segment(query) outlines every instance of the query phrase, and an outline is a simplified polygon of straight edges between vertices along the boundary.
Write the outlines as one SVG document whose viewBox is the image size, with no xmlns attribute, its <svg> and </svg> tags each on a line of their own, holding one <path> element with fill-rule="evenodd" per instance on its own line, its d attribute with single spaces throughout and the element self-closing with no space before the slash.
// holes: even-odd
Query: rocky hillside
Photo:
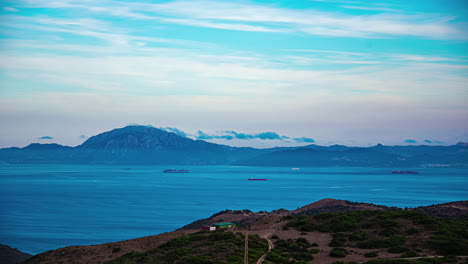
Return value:
<svg viewBox="0 0 468 264">
<path fill-rule="evenodd" d="M 194 140 L 176 135 L 176 134 L 152 127 L 148 126 L 130 126 L 122 128 L 116 129 L 91 137 L 76 148 L 81 149 L 103 150 L 110 151 L 141 151 L 152 152 L 172 150 L 202 150 L 221 151 L 230 148 L 226 146 L 215 144 L 199 140 Z"/>
<path fill-rule="evenodd" d="M 334 212 L 347 212 L 367 210 L 375 210 L 390 211 L 401 210 L 400 208 L 394 207 L 389 207 L 385 206 L 366 203 L 360 203 L 343 200 L 339 200 L 327 198 L 308 205 L 302 207 L 293 211 L 292 210 L 292 214 L 307 215 L 312 215 L 321 213 Z"/>
<path fill-rule="evenodd" d="M 0 244 L 0 263 L 5 264 L 14 264 L 22 262 L 30 258 L 32 255 L 25 253 L 22 252 L 14 248 L 8 247 L 10 246 Z"/>
<path fill-rule="evenodd" d="M 467 220 L 468 218 L 468 203 L 465 201 L 456 201 L 458 202 L 453 202 L 428 206 L 418 207 L 410 210 L 423 212 L 431 216 L 442 218 L 459 218 Z"/>
</svg>

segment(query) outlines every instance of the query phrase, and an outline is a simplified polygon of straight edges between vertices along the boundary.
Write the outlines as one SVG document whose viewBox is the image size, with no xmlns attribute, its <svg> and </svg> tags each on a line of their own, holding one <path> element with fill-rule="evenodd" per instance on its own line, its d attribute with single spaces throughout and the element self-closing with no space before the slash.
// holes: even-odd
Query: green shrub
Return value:
<svg viewBox="0 0 468 264">
<path fill-rule="evenodd" d="M 402 245 L 405 241 L 407 239 L 403 236 L 393 236 L 386 240 L 385 242 L 387 246 L 387 247 L 398 246 Z"/>
<path fill-rule="evenodd" d="M 387 247 L 384 239 L 369 239 L 371 240 L 361 241 L 357 243 L 357 247 L 364 249 L 370 249 L 381 248 L 385 248 Z"/>
<path fill-rule="evenodd" d="M 406 233 L 406 234 L 411 235 L 420 233 L 419 232 L 419 230 L 415 228 L 411 228 L 407 230 Z"/>
<path fill-rule="evenodd" d="M 301 238 L 297 238 L 296 241 L 298 243 L 308 246 L 310 246 L 310 244 L 306 238 L 299 237 Z"/>
<path fill-rule="evenodd" d="M 320 249 L 312 249 L 308 251 L 310 252 L 308 253 L 312 254 L 316 254 L 320 252 Z"/>
<path fill-rule="evenodd" d="M 468 255 L 468 240 L 455 234 L 442 234 L 438 235 L 431 236 L 427 244 L 430 248 L 435 249 L 438 254 L 443 255 Z"/>
<path fill-rule="evenodd" d="M 310 232 L 315 230 L 317 229 L 316 226 L 310 223 L 307 223 L 307 224 L 300 226 L 299 230 L 302 231 Z"/>
<path fill-rule="evenodd" d="M 329 256 L 336 258 L 342 258 L 347 257 L 345 256 L 349 253 L 343 248 L 333 248 L 329 254 Z"/>
<path fill-rule="evenodd" d="M 374 257 L 378 257 L 379 255 L 378 256 L 378 251 L 371 251 L 373 252 L 368 252 L 364 254 L 364 256 L 370 258 Z"/>
<path fill-rule="evenodd" d="M 299 243 L 295 243 L 291 241 L 287 241 L 282 239 L 280 239 L 275 242 L 275 244 L 277 249 L 292 253 L 295 252 L 307 252 L 307 246 L 303 246 L 305 245 Z"/>
<path fill-rule="evenodd" d="M 275 263 L 281 263 L 279 264 L 285 263 L 289 263 L 289 257 L 282 256 L 281 251 L 274 249 L 268 254 L 267 253 L 266 260 Z"/>
<path fill-rule="evenodd" d="M 293 216 L 291 215 L 286 215 L 288 216 L 283 216 L 281 219 L 281 221 L 289 220 L 293 219 Z"/>
<path fill-rule="evenodd" d="M 380 231 L 379 234 L 379 235 L 387 237 L 390 237 L 397 234 L 398 233 L 398 229 L 394 227 L 389 227 L 391 228 L 386 228 Z"/>
<path fill-rule="evenodd" d="M 395 228 L 400 227 L 402 224 L 399 222 L 395 220 L 387 219 L 380 222 L 380 227 L 383 228 L 393 228 L 391 227 Z"/>
<path fill-rule="evenodd" d="M 342 242 L 342 240 L 334 238 L 333 238 L 328 245 L 328 246 L 333 247 L 341 247 L 345 246 L 345 243 Z"/>
<path fill-rule="evenodd" d="M 372 239 L 358 242 L 357 245 L 359 248 L 366 249 L 383 248 L 387 248 L 401 245 L 405 242 L 406 238 L 403 236 L 394 236 L 387 239 Z"/>
<path fill-rule="evenodd" d="M 370 235 L 366 232 L 362 231 L 358 232 L 355 232 L 350 235 L 349 238 L 350 241 L 359 241 L 366 240 L 369 236 Z"/>
<path fill-rule="evenodd" d="M 292 254 L 292 257 L 297 260 L 300 260 L 309 261 L 313 260 L 313 256 L 311 254 L 305 253 L 296 253 Z"/>
<path fill-rule="evenodd" d="M 359 223 L 352 217 L 348 215 L 344 214 L 338 214 L 332 219 L 324 223 L 319 226 L 319 231 L 324 232 L 342 232 L 354 230 L 359 227 Z"/>
</svg>

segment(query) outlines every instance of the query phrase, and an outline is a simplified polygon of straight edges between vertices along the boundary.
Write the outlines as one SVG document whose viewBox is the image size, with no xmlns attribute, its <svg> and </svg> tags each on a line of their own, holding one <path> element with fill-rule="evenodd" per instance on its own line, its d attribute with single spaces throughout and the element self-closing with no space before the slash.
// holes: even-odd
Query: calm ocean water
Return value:
<svg viewBox="0 0 468 264">
<path fill-rule="evenodd" d="M 0 242 L 33 254 L 70 245 L 85 245 L 123 240 L 171 231 L 195 220 L 208 217 L 224 209 L 272 210 L 281 208 L 294 209 L 324 198 L 332 198 L 402 207 L 413 207 L 460 200 L 468 200 L 468 169 L 431 168 L 419 169 L 420 174 L 410 175 L 391 174 L 391 168 L 302 168 L 298 172 L 287 168 L 272 168 L 213 166 L 183 167 L 192 171 L 187 174 L 170 174 L 161 172 L 169 167 L 153 166 L 100 166 L 78 165 L 0 165 Z M 251 178 L 269 178 L 266 182 L 247 181 Z"/>
</svg>

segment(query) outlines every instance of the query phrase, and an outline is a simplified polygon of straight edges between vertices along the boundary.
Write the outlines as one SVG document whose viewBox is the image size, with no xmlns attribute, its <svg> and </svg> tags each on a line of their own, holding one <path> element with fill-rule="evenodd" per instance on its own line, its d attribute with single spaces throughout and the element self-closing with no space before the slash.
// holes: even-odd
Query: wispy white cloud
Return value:
<svg viewBox="0 0 468 264">
<path fill-rule="evenodd" d="M 306 59 L 308 58 L 330 63 L 350 63 L 371 64 L 376 63 L 385 64 L 400 63 L 404 61 L 421 62 L 431 62 L 435 63 L 442 62 L 449 62 L 468 63 L 468 58 L 457 56 L 452 57 L 434 56 L 414 54 L 383 53 L 365 53 L 341 51 L 324 50 L 302 49 L 287 49 L 286 51 L 293 52 L 301 54 L 300 58 Z"/>
<path fill-rule="evenodd" d="M 97 53 L 123 53 L 131 51 L 137 48 L 141 52 L 168 52 L 174 49 L 166 48 L 145 48 L 145 46 L 162 43 L 174 46 L 208 48 L 216 50 L 216 45 L 211 43 L 189 40 L 182 40 L 171 38 L 164 38 L 149 36 L 141 36 L 127 31 L 128 29 L 121 28 L 102 20 L 94 19 L 68 19 L 41 17 L 27 17 L 15 15 L 0 16 L 0 25 L 3 26 L 3 31 L 8 28 L 15 30 L 30 30 L 34 32 L 45 32 L 55 34 L 65 34 L 89 38 L 93 44 L 87 44 L 83 41 L 76 43 L 72 40 L 67 42 L 65 38 L 58 42 L 45 41 L 31 40 L 24 40 L 6 39 L 0 40 L 0 45 L 4 45 L 4 48 L 27 47 L 53 50 L 60 46 L 59 50 L 79 51 Z M 95 40 L 103 42 L 96 44 Z M 14 33 L 9 34 L 14 36 Z"/>
<path fill-rule="evenodd" d="M 128 92 L 158 95 L 173 94 L 211 94 L 237 96 L 291 97 L 292 92 L 306 98 L 320 98 L 353 93 L 362 90 L 372 90 L 381 94 L 399 94 L 408 97 L 421 96 L 425 98 L 433 96 L 445 97 L 464 92 L 464 85 L 468 80 L 457 72 L 467 72 L 468 66 L 421 60 L 402 61 L 397 57 L 394 64 L 379 60 L 374 63 L 363 60 L 357 61 L 339 58 L 315 58 L 318 67 L 314 69 L 299 69 L 292 65 L 295 61 L 289 57 L 270 59 L 259 57 L 253 60 L 247 60 L 241 57 L 229 56 L 220 57 L 214 56 L 203 56 L 178 49 L 168 54 L 154 52 L 141 57 L 138 53 L 118 56 L 103 54 L 99 57 L 90 57 L 34 55 L 1 55 L 0 69 L 10 72 L 36 72 L 36 75 L 25 75 L 29 80 L 34 79 L 41 82 L 60 84 L 70 87 L 80 87 L 101 92 L 112 91 L 124 93 Z M 326 63 L 340 63 L 354 65 L 361 65 L 341 70 L 320 70 Z M 442 92 L 441 87 L 450 87 L 451 93 Z M 314 57 L 310 61 L 297 63 L 314 63 Z"/>
<path fill-rule="evenodd" d="M 311 1 L 316 2 L 320 2 L 337 3 L 341 3 L 356 4 L 360 4 L 364 2 L 356 1 L 340 0 L 308 0 Z"/>
<path fill-rule="evenodd" d="M 192 19 L 187 19 L 165 18 L 159 19 L 164 22 L 199 27 L 222 29 L 241 31 L 264 32 L 285 32 L 285 30 L 278 29 L 265 27 L 261 26 L 257 26 L 245 24 L 231 23 L 221 23 L 217 22 L 207 21 Z"/>
<path fill-rule="evenodd" d="M 367 54 L 363 53 L 354 52 L 340 51 L 322 50 L 306 49 L 285 49 L 285 51 L 292 51 L 303 52 L 320 53 L 326 53 L 337 54 L 354 55 L 363 56 Z"/>
<path fill-rule="evenodd" d="M 367 10 L 372 11 L 393 12 L 401 12 L 403 11 L 395 8 L 391 8 L 391 6 L 395 6 L 396 5 L 387 3 L 369 2 L 354 1 L 338 0 L 311 0 L 309 1 L 320 2 L 331 3 L 335 4 L 339 4 L 338 6 L 342 8 L 348 9 Z M 341 5 L 344 4 L 346 5 Z"/>
<path fill-rule="evenodd" d="M 4 12 L 5 11 L 12 12 L 18 12 L 19 10 L 15 8 L 9 7 L 3 7 Z"/>
<path fill-rule="evenodd" d="M 250 3 L 240 3 L 198 0 L 192 1 L 182 0 L 156 4 L 142 3 L 126 3 L 115 1 L 106 1 L 105 5 L 100 2 L 86 2 L 69 0 L 62 3 L 53 1 L 26 1 L 30 6 L 56 8 L 83 9 L 92 12 L 104 13 L 111 16 L 124 17 L 136 19 L 162 21 L 192 26 L 244 31 L 279 32 L 297 32 L 306 34 L 345 37 L 374 38 L 406 36 L 439 39 L 467 39 L 468 35 L 464 26 L 455 22 L 453 17 L 436 14 L 415 14 L 393 15 L 382 14 L 372 15 L 352 15 L 326 12 L 312 9 L 298 10 L 276 7 L 272 5 L 262 5 Z M 356 7 L 360 8 L 374 8 L 372 7 Z M 385 7 L 374 7 L 382 9 Z"/>
<path fill-rule="evenodd" d="M 418 55 L 414 54 L 391 54 L 393 55 L 388 55 L 388 56 L 397 60 L 417 61 L 420 62 L 461 62 L 468 63 L 468 59 L 464 58 L 456 57 L 458 58 L 452 58 L 437 56 Z"/>
<path fill-rule="evenodd" d="M 366 10 L 376 11 L 393 12 L 401 12 L 401 10 L 396 9 L 392 8 L 375 6 L 359 6 L 345 5 L 341 5 L 340 7 L 348 9 Z"/>
</svg>

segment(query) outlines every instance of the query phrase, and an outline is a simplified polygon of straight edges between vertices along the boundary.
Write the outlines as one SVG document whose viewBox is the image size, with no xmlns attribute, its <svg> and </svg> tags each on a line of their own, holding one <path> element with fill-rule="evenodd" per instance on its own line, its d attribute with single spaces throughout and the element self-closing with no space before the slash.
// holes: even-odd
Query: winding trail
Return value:
<svg viewBox="0 0 468 264">
<path fill-rule="evenodd" d="M 264 261 L 266 257 L 271 251 L 271 250 L 274 246 L 274 245 L 271 240 L 267 237 L 264 238 L 267 240 L 268 244 L 268 250 L 265 254 L 260 257 L 260 258 L 256 263 L 256 264 L 260 264 Z"/>
</svg>

